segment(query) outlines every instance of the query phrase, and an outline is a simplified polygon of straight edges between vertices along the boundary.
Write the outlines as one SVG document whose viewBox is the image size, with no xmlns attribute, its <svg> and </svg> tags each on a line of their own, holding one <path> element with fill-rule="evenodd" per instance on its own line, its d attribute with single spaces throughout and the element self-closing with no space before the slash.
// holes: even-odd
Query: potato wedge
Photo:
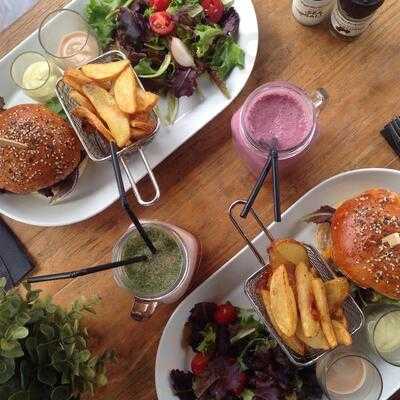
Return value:
<svg viewBox="0 0 400 400">
<path fill-rule="evenodd" d="M 129 66 L 124 69 L 116 79 L 113 87 L 114 95 L 116 102 L 118 106 L 122 111 L 126 113 L 131 114 L 135 113 L 137 109 L 137 102 L 136 98 L 138 85 L 137 84 L 136 77 L 131 67 Z"/>
<path fill-rule="evenodd" d="M 331 316 L 330 318 L 329 309 L 325 288 L 323 281 L 319 278 L 314 278 L 311 283 L 317 309 L 320 315 L 320 321 L 323 332 L 326 338 L 330 348 L 335 348 L 338 344 L 332 325 Z"/>
<path fill-rule="evenodd" d="M 350 294 L 350 285 L 348 281 L 345 277 L 340 277 L 324 282 L 330 312 L 332 313 L 341 307 L 343 303 Z"/>
<path fill-rule="evenodd" d="M 349 346 L 352 344 L 352 337 L 345 327 L 341 322 L 334 320 L 332 320 L 332 324 L 337 340 L 338 344 L 342 345 Z"/>
<path fill-rule="evenodd" d="M 76 107 L 75 107 L 72 113 L 77 117 L 85 120 L 92 126 L 101 134 L 108 140 L 110 141 L 114 140 L 112 134 L 99 118 L 92 112 L 88 109 L 82 106 L 78 106 Z"/>
<path fill-rule="evenodd" d="M 117 77 L 130 63 L 129 60 L 121 60 L 113 62 L 101 64 L 95 63 L 85 65 L 81 67 L 82 72 L 88 77 L 92 79 L 101 81 L 113 79 Z"/>
<path fill-rule="evenodd" d="M 104 89 L 94 84 L 88 84 L 83 86 L 83 91 L 86 96 L 91 102 L 99 115 L 106 123 L 114 139 L 119 147 L 124 147 L 130 139 L 131 134 L 130 132 L 129 119 L 118 107 L 112 95 Z"/>
<path fill-rule="evenodd" d="M 138 87 L 137 94 L 137 112 L 140 113 L 149 113 L 156 105 L 159 99 L 159 96 L 153 93 L 149 92 L 147 92 L 139 88 Z"/>
<path fill-rule="evenodd" d="M 137 120 L 130 120 L 130 126 L 133 128 L 135 128 L 143 131 L 148 134 L 152 133 L 153 132 L 155 127 L 155 123 L 153 122 L 154 123 L 145 122 Z"/>
<path fill-rule="evenodd" d="M 268 250 L 269 255 L 271 263 L 274 267 L 289 262 L 295 265 L 297 265 L 301 262 L 308 266 L 309 262 L 308 256 L 306 251 L 302 244 L 292 239 L 283 239 L 274 241 Z"/>
<path fill-rule="evenodd" d="M 136 142 L 148 136 L 150 134 L 140 129 L 135 128 L 131 128 L 130 130 L 131 134 L 131 138 L 133 142 Z"/>
<path fill-rule="evenodd" d="M 289 282 L 286 266 L 282 265 L 276 269 L 271 276 L 270 285 L 271 309 L 278 326 L 283 333 L 289 337 L 294 335 L 297 327 L 298 319 L 297 307 L 294 292 Z"/>
<path fill-rule="evenodd" d="M 70 88 L 82 94 L 83 94 L 83 92 L 82 85 L 77 81 L 69 76 L 65 76 L 63 77 L 63 81 L 66 85 L 70 86 Z"/>
<path fill-rule="evenodd" d="M 87 98 L 77 91 L 76 90 L 72 90 L 69 94 L 69 96 L 79 104 L 79 105 L 84 107 L 93 113 L 96 113 L 96 111 L 91 103 Z"/>
<path fill-rule="evenodd" d="M 301 323 L 305 337 L 310 338 L 316 336 L 320 329 L 319 322 L 315 319 L 313 310 L 314 302 L 314 298 L 311 287 L 312 276 L 308 267 L 301 261 L 296 267 L 295 274 L 296 278 L 297 300 Z"/>
<path fill-rule="evenodd" d="M 272 312 L 270 296 L 270 291 L 262 289 L 260 293 L 266 310 L 272 325 L 277 333 L 286 345 L 298 354 L 303 355 L 305 354 L 305 347 L 303 343 L 295 336 L 290 337 L 286 335 L 282 332 L 277 324 Z"/>
<path fill-rule="evenodd" d="M 64 77 L 68 77 L 75 80 L 76 81 L 81 85 L 82 85 L 94 82 L 93 81 L 93 80 L 85 75 L 82 71 L 76 68 L 70 68 L 72 69 L 67 69 L 64 73 Z"/>
<path fill-rule="evenodd" d="M 302 328 L 301 324 L 299 324 L 298 328 L 296 331 L 296 337 L 308 346 L 313 349 L 320 350 L 329 350 L 329 345 L 327 341 L 323 332 L 322 331 L 320 326 L 317 328 L 319 328 L 317 334 L 313 337 L 306 337 Z"/>
</svg>

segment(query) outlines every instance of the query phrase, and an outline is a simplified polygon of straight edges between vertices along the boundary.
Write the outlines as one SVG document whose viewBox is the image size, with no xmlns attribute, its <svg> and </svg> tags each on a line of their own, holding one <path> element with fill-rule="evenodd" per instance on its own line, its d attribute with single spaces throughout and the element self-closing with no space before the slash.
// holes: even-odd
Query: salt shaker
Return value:
<svg viewBox="0 0 400 400">
<path fill-rule="evenodd" d="M 316 25 L 322 22 L 330 13 L 333 6 L 335 0 L 293 0 L 292 7 L 292 11 L 294 16 L 298 22 L 304 25 L 309 26 Z"/>
</svg>

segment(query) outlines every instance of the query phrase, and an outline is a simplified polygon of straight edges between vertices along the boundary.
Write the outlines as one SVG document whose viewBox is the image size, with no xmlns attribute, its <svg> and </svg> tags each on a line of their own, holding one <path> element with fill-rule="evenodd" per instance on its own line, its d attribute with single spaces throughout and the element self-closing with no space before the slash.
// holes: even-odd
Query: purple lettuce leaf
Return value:
<svg viewBox="0 0 400 400">
<path fill-rule="evenodd" d="M 281 396 L 280 397 L 281 392 L 275 385 L 273 380 L 271 378 L 267 379 L 258 379 L 255 385 L 254 395 L 254 400 L 280 400 Z"/>
<path fill-rule="evenodd" d="M 219 23 L 219 24 L 223 30 L 224 34 L 229 35 L 235 36 L 238 34 L 240 22 L 240 18 L 239 15 L 236 10 L 232 7 L 225 11 Z"/>
<path fill-rule="evenodd" d="M 320 224 L 325 223 L 330 223 L 334 214 L 336 211 L 336 209 L 328 205 L 321 206 L 318 210 L 303 217 L 303 221 L 310 223 Z"/>
<path fill-rule="evenodd" d="M 217 327 L 216 336 L 216 346 L 215 350 L 218 355 L 224 356 L 228 355 L 231 349 L 231 338 L 229 329 L 225 326 L 218 325 Z"/>
<path fill-rule="evenodd" d="M 189 97 L 193 95 L 196 89 L 198 84 L 197 80 L 198 76 L 197 70 L 190 68 L 186 68 L 176 67 L 175 71 L 169 82 L 171 89 L 173 95 L 178 98 L 186 96 Z"/>
<path fill-rule="evenodd" d="M 205 302 L 195 304 L 194 308 L 190 311 L 190 315 L 188 321 L 188 325 L 190 329 L 190 333 L 188 341 L 194 352 L 203 340 L 203 331 L 208 324 L 213 322 L 214 318 L 214 314 L 217 307 L 215 303 Z"/>
<path fill-rule="evenodd" d="M 144 16 L 138 12 L 128 8 L 122 7 L 119 11 L 117 22 L 117 34 L 120 44 L 124 47 L 134 46 L 143 43 L 146 39 L 146 34 L 148 31 L 148 25 L 146 20 Z"/>
<path fill-rule="evenodd" d="M 196 400 L 195 394 L 193 390 L 193 374 L 190 372 L 185 372 L 178 370 L 171 370 L 170 377 L 174 394 L 181 400 Z"/>
</svg>

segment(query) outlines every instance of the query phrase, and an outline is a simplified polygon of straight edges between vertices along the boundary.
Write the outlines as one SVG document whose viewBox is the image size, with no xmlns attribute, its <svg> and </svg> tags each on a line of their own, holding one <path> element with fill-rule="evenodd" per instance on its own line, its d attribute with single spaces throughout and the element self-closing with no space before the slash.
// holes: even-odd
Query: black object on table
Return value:
<svg viewBox="0 0 400 400">
<path fill-rule="evenodd" d="M 15 286 L 30 272 L 35 268 L 29 257 L 23 245 L 13 232 L 4 221 L 0 218 L 0 277 L 5 277 L 7 281 L 6 288 L 8 290 Z"/>
<path fill-rule="evenodd" d="M 400 117 L 396 117 L 385 126 L 381 131 L 382 136 L 384 137 L 387 142 L 398 156 L 400 156 Z"/>
</svg>

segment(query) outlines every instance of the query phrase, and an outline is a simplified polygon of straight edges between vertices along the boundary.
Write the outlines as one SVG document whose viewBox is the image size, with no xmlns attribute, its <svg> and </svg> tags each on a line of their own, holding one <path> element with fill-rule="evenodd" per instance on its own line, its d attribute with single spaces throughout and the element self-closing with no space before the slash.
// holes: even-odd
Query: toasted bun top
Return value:
<svg viewBox="0 0 400 400">
<path fill-rule="evenodd" d="M 52 186 L 64 179 L 78 166 L 81 156 L 80 144 L 74 132 L 67 122 L 44 106 L 37 104 L 23 104 L 8 109 L 0 113 L 0 137 L 26 144 L 27 148 L 0 145 L 0 188 L 15 193 L 28 193 Z"/>
<path fill-rule="evenodd" d="M 388 297 L 400 300 L 400 245 L 391 247 L 383 240 L 386 236 L 400 231 L 400 198 L 398 194 L 384 189 L 372 189 L 356 197 L 346 201 L 337 209 L 334 215 L 331 227 L 333 260 L 338 268 L 352 281 L 365 288 L 371 288 Z"/>
</svg>

